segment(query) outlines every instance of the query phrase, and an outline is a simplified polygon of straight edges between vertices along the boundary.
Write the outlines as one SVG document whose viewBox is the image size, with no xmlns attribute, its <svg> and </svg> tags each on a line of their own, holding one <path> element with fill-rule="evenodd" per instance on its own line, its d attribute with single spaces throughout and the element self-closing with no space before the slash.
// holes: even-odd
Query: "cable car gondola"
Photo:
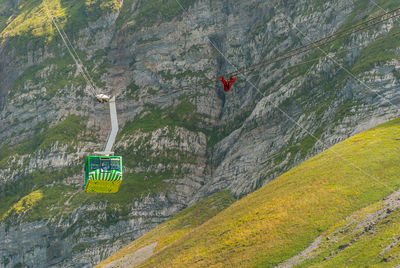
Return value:
<svg viewBox="0 0 400 268">
<path fill-rule="evenodd" d="M 92 193 L 115 193 L 119 191 L 119 188 L 122 181 L 122 156 L 103 156 L 88 156 L 85 167 L 85 183 L 84 188 L 85 192 Z"/>
</svg>

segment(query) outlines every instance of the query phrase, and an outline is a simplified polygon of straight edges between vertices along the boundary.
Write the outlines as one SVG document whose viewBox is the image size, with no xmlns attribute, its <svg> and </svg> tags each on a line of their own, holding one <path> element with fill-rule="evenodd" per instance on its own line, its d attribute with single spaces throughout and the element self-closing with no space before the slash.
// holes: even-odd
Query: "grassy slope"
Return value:
<svg viewBox="0 0 400 268">
<path fill-rule="evenodd" d="M 396 210 L 389 213 L 388 217 L 379 217 L 373 220 L 367 220 L 370 216 L 385 208 L 381 201 L 356 212 L 352 216 L 329 229 L 322 237 L 322 242 L 318 248 L 308 255 L 311 258 L 294 267 L 335 267 L 347 265 L 353 267 L 362 264 L 367 264 L 371 266 L 386 266 L 391 267 L 400 264 L 400 252 L 398 231 L 400 227 L 400 210 Z M 367 224 L 359 226 L 365 220 Z"/>
<path fill-rule="evenodd" d="M 71 20 L 71 21 L 66 30 L 68 31 L 70 27 L 74 26 L 79 28 L 83 26 L 78 24 L 86 24 L 88 20 L 96 20 L 104 13 L 114 10 L 118 10 L 121 6 L 117 0 L 98 1 L 100 0 L 80 1 L 74 0 L 72 1 L 46 0 L 47 5 L 52 15 L 58 19 L 62 26 L 65 26 L 67 20 Z M 4 32 L 9 36 L 15 36 L 30 35 L 30 37 L 39 36 L 50 36 L 55 34 L 55 30 L 50 22 L 43 4 L 42 0 L 29 0 L 24 2 L 15 8 L 15 18 L 11 20 L 9 24 L 5 27 Z"/>
<path fill-rule="evenodd" d="M 153 230 L 104 261 L 97 267 L 99 267 L 112 262 L 130 254 L 147 245 L 157 242 L 156 252 L 160 250 L 181 238 L 186 234 L 191 232 L 200 225 L 202 224 L 233 203 L 234 199 L 228 191 L 222 191 L 201 201 L 179 213 L 171 219 L 157 227 Z"/>
<path fill-rule="evenodd" d="M 240 200 L 199 227 L 164 248 L 146 262 L 144 266 L 160 267 L 165 266 L 198 266 L 207 267 L 213 265 L 217 267 L 231 266 L 252 266 L 267 267 L 275 265 L 293 256 L 303 250 L 319 235 L 354 212 L 381 200 L 400 185 L 400 167 L 398 163 L 400 152 L 400 118 L 354 136 L 296 167 L 257 191 Z M 371 178 L 350 165 L 349 161 L 375 178 Z M 156 229 L 141 239 L 152 238 Z M 149 239 L 139 245 L 149 244 L 153 240 Z M 338 158 L 337 153 L 343 156 Z"/>
</svg>

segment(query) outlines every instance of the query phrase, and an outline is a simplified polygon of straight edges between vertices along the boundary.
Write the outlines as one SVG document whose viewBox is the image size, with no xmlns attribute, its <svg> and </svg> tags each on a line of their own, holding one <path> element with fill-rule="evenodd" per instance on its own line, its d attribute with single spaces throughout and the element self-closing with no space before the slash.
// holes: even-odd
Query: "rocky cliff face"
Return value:
<svg viewBox="0 0 400 268">
<path fill-rule="evenodd" d="M 399 115 L 399 43 L 393 36 L 399 29 L 396 21 L 391 20 L 322 48 L 325 52 L 317 50 L 240 75 L 231 92 L 225 94 L 219 82 L 202 85 L 202 81 L 260 61 L 332 33 L 383 11 L 370 1 L 227 1 L 182 1 L 184 12 L 175 1 L 138 0 L 112 1 L 46 1 L 70 39 L 100 91 L 117 96 L 117 107 L 121 131 L 115 146 L 116 153 L 124 157 L 124 180 L 119 194 L 108 196 L 82 193 L 84 157 L 91 152 L 100 150 L 106 139 L 109 128 L 107 107 L 94 102 L 88 86 L 56 32 L 45 15 L 41 1 L 0 1 L 0 25 L 2 30 L 0 54 L 0 126 L 0 162 L 1 208 L 0 241 L 5 241 L 0 250 L 2 267 L 31 266 L 80 267 L 93 265 L 187 206 L 223 189 L 229 189 L 237 198 L 246 195 L 290 168 L 347 137 Z M 394 1 L 379 1 L 378 5 L 384 8 L 394 8 Z"/>
</svg>

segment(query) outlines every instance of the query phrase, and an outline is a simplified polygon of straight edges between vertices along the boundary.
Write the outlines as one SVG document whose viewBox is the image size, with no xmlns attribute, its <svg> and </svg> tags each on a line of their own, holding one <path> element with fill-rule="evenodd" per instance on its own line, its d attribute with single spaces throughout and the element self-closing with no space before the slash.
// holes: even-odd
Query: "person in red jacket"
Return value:
<svg viewBox="0 0 400 268">
<path fill-rule="evenodd" d="M 222 75 L 220 78 L 221 81 L 224 85 L 224 91 L 226 92 L 230 91 L 231 88 L 234 82 L 236 81 L 237 77 L 238 76 L 234 76 L 229 79 L 229 81 L 226 81 L 224 77 Z"/>
</svg>

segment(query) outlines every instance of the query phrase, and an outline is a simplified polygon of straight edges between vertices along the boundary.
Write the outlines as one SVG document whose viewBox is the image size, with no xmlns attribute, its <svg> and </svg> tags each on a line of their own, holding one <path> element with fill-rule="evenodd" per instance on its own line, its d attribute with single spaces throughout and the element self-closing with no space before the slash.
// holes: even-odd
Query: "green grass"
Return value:
<svg viewBox="0 0 400 268">
<path fill-rule="evenodd" d="M 251 106 L 246 108 L 231 121 L 222 126 L 215 127 L 211 130 L 207 129 L 202 130 L 207 137 L 207 148 L 209 149 L 213 148 L 216 144 L 228 136 L 234 131 L 238 129 L 242 126 L 244 121 L 249 117 L 255 106 Z"/>
<path fill-rule="evenodd" d="M 127 86 L 126 90 L 126 94 L 129 99 L 136 99 L 137 93 L 139 92 L 140 88 L 139 86 L 135 84 L 135 81 L 133 81 Z"/>
<path fill-rule="evenodd" d="M 149 138 L 151 138 L 151 134 L 144 139 L 140 139 L 137 143 L 133 144 L 125 149 L 117 148 L 116 154 L 121 155 L 124 159 L 124 165 L 131 168 L 139 167 L 145 167 L 147 168 L 152 167 L 156 168 L 161 163 L 165 168 L 171 172 L 176 169 L 174 168 L 177 164 L 179 171 L 183 164 L 194 164 L 196 161 L 196 156 L 178 149 L 174 149 L 166 148 L 159 152 L 152 151 L 149 145 L 148 147 Z M 179 173 L 174 175 L 183 175 L 180 171 Z M 168 133 L 170 134 L 171 130 L 167 129 Z"/>
<path fill-rule="evenodd" d="M 9 223 L 13 220 L 14 216 L 18 215 L 17 211 L 21 211 L 20 207 L 27 206 L 23 211 L 25 214 L 24 219 L 31 221 L 45 219 L 61 211 L 63 200 L 64 202 L 66 198 L 62 198 L 62 194 L 71 190 L 70 186 L 61 185 L 63 180 L 79 172 L 79 168 L 73 167 L 69 167 L 67 168 L 59 169 L 37 170 L 30 174 L 24 175 L 14 182 L 7 182 L 1 186 L 0 201 L 2 205 L 0 208 L 0 219 Z M 54 210 L 50 210 L 52 206 L 57 206 L 61 206 Z M 33 201 L 26 202 L 31 199 Z"/>
<path fill-rule="evenodd" d="M 371 42 L 366 48 L 362 50 L 359 56 L 353 66 L 347 66 L 344 62 L 345 67 L 352 70 L 351 72 L 356 75 L 370 70 L 379 63 L 384 63 L 393 59 L 398 58 L 395 51 L 400 45 L 400 41 L 398 40 L 398 36 L 393 36 L 393 34 L 399 31 L 399 27 L 395 26 L 389 33 L 384 36 L 379 36 L 379 40 Z M 376 15 L 384 12 L 376 7 L 374 9 L 376 13 L 360 12 L 360 10 L 368 11 L 368 6 L 374 6 L 368 2 L 369 1 L 360 0 L 355 2 L 355 6 L 354 10 L 340 27 L 337 31 L 343 30 L 369 18 L 367 14 L 372 14 Z M 287 74 L 281 83 L 285 84 L 291 81 L 295 78 L 304 76 L 316 62 L 309 60 L 318 59 L 324 55 L 321 51 L 317 50 L 304 59 L 304 64 L 298 65 L 293 67 L 289 67 Z M 337 40 L 330 44 L 329 49 L 330 52 L 338 51 L 349 43 L 349 37 Z M 395 4 L 395 1 L 386 1 L 380 4 L 385 8 L 394 8 L 399 6 Z M 338 77 L 338 84 L 343 84 L 342 82 L 347 80 L 348 75 L 342 75 L 342 78 Z M 340 58 L 345 56 L 338 52 L 336 56 Z"/>
<path fill-rule="evenodd" d="M 65 87 L 78 86 L 83 87 L 86 83 L 82 75 L 74 76 L 75 71 L 76 72 L 76 64 L 68 53 L 64 57 L 48 59 L 41 63 L 28 68 L 16 79 L 10 92 L 10 97 L 13 98 L 23 93 L 27 93 L 30 91 L 25 89 L 25 85 L 29 82 L 35 85 L 37 89 L 44 87 L 46 88 L 46 92 L 44 96 L 45 99 L 49 99 L 55 96 L 59 90 Z M 50 66 L 55 68 L 48 72 L 49 74 L 44 80 L 40 73 Z"/>
<path fill-rule="evenodd" d="M 138 12 L 136 16 L 132 16 L 131 11 L 131 7 L 134 2 L 133 0 L 124 1 L 124 6 L 121 11 L 121 13 L 117 21 L 117 25 L 120 27 L 125 23 L 129 21 L 134 20 L 135 24 L 134 28 L 150 27 L 158 23 L 171 21 L 173 19 L 182 14 L 183 11 L 179 5 L 175 0 L 148 0 L 141 3 L 139 7 Z M 185 9 L 188 9 L 196 0 L 179 0 Z"/>
<path fill-rule="evenodd" d="M 176 79 L 181 80 L 181 79 L 189 77 L 193 77 L 206 78 L 204 74 L 204 71 L 196 71 L 186 70 L 182 73 L 172 74 L 168 71 L 169 72 L 162 72 L 164 71 L 159 72 L 159 73 L 163 79 L 168 80 Z"/>
<path fill-rule="evenodd" d="M 7 183 L 1 187 L 0 200 L 2 206 L 0 209 L 0 219 L 8 224 L 13 222 L 18 214 L 23 208 L 22 204 L 27 204 L 23 218 L 19 218 L 19 220 L 32 221 L 55 218 L 57 221 L 61 218 L 65 219 L 74 211 L 86 205 L 99 204 L 107 204 L 106 213 L 107 217 L 101 220 L 101 224 L 105 226 L 110 226 L 115 223 L 128 217 L 133 201 L 138 200 L 144 196 L 153 195 L 162 191 L 167 191 L 172 184 L 164 179 L 171 179 L 171 174 L 163 172 L 157 173 L 151 172 L 133 173 L 125 172 L 119 192 L 114 194 L 90 194 L 86 193 L 82 190 L 71 199 L 69 204 L 65 204 L 68 198 L 79 189 L 64 184 L 65 179 L 77 174 L 82 174 L 82 182 L 83 180 L 83 171 L 84 159 L 80 164 L 72 168 L 65 168 L 58 170 L 37 170 L 30 174 L 24 176 L 15 182 L 11 183 Z M 85 217 L 97 218 L 99 213 L 103 213 L 104 211 L 89 212 Z M 33 202 L 27 202 L 24 200 L 31 200 L 31 196 L 37 197 L 37 191 L 40 191 L 40 199 L 36 198 Z"/>
<path fill-rule="evenodd" d="M 399 31 L 399 27 L 395 25 L 388 34 L 378 37 L 379 40 L 373 41 L 364 49 L 361 52 L 355 63 L 351 68 L 351 72 L 356 75 L 370 70 L 379 63 L 384 63 L 398 57 L 395 52 L 395 49 L 400 45 L 397 36 L 390 36 Z M 353 12 L 348 17 L 338 30 L 339 31 L 359 23 L 367 20 L 371 17 L 386 12 L 367 1 L 360 0 L 355 2 L 355 7 Z M 332 43 L 329 50 L 333 52 L 338 50 L 348 44 L 353 35 L 352 36 L 337 40 Z M 400 5 L 394 1 L 381 1 L 378 5 L 387 10 L 396 8 Z M 376 26 L 371 29 L 378 30 L 377 26 Z"/>
<path fill-rule="evenodd" d="M 356 0 L 354 3 L 354 7 L 352 12 L 342 24 L 338 30 L 339 31 L 345 29 L 363 21 L 368 19 L 368 15 L 372 14 L 369 12 L 368 7 L 373 5 L 368 1 L 362 0 Z"/>
<path fill-rule="evenodd" d="M 31 211 L 24 217 L 25 220 L 32 221 L 39 221 L 45 219 L 49 219 L 53 217 L 59 218 L 64 213 L 65 203 L 70 195 L 77 190 L 73 187 L 62 184 L 63 180 L 72 175 L 73 174 L 65 174 L 64 177 L 60 178 L 58 185 L 47 186 L 42 188 L 43 194 L 42 198 L 36 205 L 32 207 Z M 74 171 L 75 175 L 78 170 L 79 172 L 79 167 Z M 51 173 L 47 177 L 52 178 Z"/>
<path fill-rule="evenodd" d="M 119 192 L 114 194 L 98 194 L 92 193 L 90 194 L 83 192 L 78 193 L 72 200 L 70 206 L 64 208 L 64 217 L 68 216 L 73 211 L 81 206 L 102 203 L 107 203 L 107 210 L 114 213 L 116 221 L 122 220 L 122 217 L 127 217 L 131 210 L 132 202 L 139 199 L 144 196 L 150 195 L 151 196 L 162 191 L 167 191 L 172 184 L 165 181 L 165 180 L 170 178 L 171 174 L 162 172 L 158 173 L 150 172 L 146 172 L 134 173 L 124 172 L 123 179 Z M 105 221 L 104 224 L 112 224 L 109 222 Z"/>
<path fill-rule="evenodd" d="M 286 156 L 289 152 L 290 154 L 289 161 L 289 165 L 295 164 L 294 163 L 295 157 L 299 154 L 302 159 L 304 159 L 314 146 L 317 141 L 315 138 L 320 139 L 322 134 L 323 134 L 325 128 L 325 124 L 324 124 L 316 130 L 312 135 L 308 135 L 299 141 L 296 145 L 292 145 L 283 149 L 279 154 L 281 157 Z M 274 161 L 280 162 L 284 160 L 285 159 L 277 157 Z M 288 144 L 292 144 L 294 143 L 293 138 L 292 140 L 288 142 Z"/>
<path fill-rule="evenodd" d="M 12 1 L 8 0 L 0 0 L 0 6 L 2 7 L 2 11 L 0 14 L 0 34 L 7 25 L 8 21 L 12 14 L 14 14 L 16 10 L 15 11 L 15 7 L 13 7 Z"/>
<path fill-rule="evenodd" d="M 126 124 L 116 139 L 120 139 L 125 135 L 134 135 L 139 130 L 147 133 L 167 126 L 169 127 L 168 132 L 172 133 L 175 127 L 183 127 L 190 131 L 203 132 L 207 137 L 207 147 L 212 148 L 220 141 L 242 125 L 243 121 L 249 116 L 252 110 L 250 107 L 237 116 L 233 121 L 217 128 L 213 128 L 201 124 L 204 115 L 196 113 L 196 106 L 187 100 L 187 96 L 183 96 L 180 98 L 181 102 L 177 105 L 163 110 L 155 106 L 148 105 L 145 111 L 134 120 Z M 137 89 L 134 84 L 128 87 L 133 87 L 135 92 Z M 140 145 L 136 143 L 136 147 Z"/>
<path fill-rule="evenodd" d="M 399 31 L 400 27 L 396 26 L 391 29 L 391 30 L 386 36 L 385 38 L 376 41 L 372 41 L 366 48 L 362 50 L 353 67 L 350 71 L 354 74 L 357 74 L 368 71 L 374 68 L 378 63 L 384 63 L 393 59 L 399 59 L 395 51 L 400 45 L 400 41 L 397 35 L 393 36 L 393 34 Z"/>
<path fill-rule="evenodd" d="M 35 135 L 31 138 L 16 145 L 10 146 L 5 145 L 1 148 L 0 159 L 0 167 L 5 168 L 7 167 L 9 158 L 16 155 L 22 155 L 31 154 L 38 150 L 42 150 L 47 151 L 58 141 L 58 146 L 68 144 L 77 140 L 77 136 L 85 129 L 84 122 L 86 118 L 74 115 L 70 115 L 65 118 L 65 120 L 47 129 L 47 123 L 40 124 L 34 129 Z M 46 129 L 44 131 L 40 132 L 42 129 Z M 85 136 L 85 141 L 87 138 Z"/>
<path fill-rule="evenodd" d="M 184 127 L 190 130 L 196 129 L 196 125 L 200 122 L 200 115 L 196 113 L 196 106 L 188 101 L 183 99 L 177 106 L 172 107 L 162 110 L 156 106 L 148 105 L 147 106 L 146 112 L 142 113 L 139 118 L 127 123 L 119 135 L 118 134 L 117 140 L 126 135 L 132 135 L 138 130 L 145 132 L 150 132 L 162 128 L 166 126 L 172 127 L 179 126 Z"/>
<path fill-rule="evenodd" d="M 115 0 L 102 1 L 98 0 L 79 1 L 77 0 L 70 1 L 54 0 L 46 0 L 46 2 L 51 14 L 58 19 L 62 28 L 67 32 L 76 32 L 83 27 L 87 25 L 88 20 L 96 20 L 102 15 L 109 12 L 118 10 L 120 7 L 119 1 Z M 16 8 L 15 12 L 17 15 L 13 21 L 4 29 L 8 36 L 31 36 L 51 38 L 53 36 L 57 34 L 48 16 L 41 0 L 29 0 L 23 2 Z"/>
<path fill-rule="evenodd" d="M 356 267 L 366 263 L 370 266 L 383 266 L 392 267 L 400 263 L 398 257 L 400 252 L 399 243 L 395 243 L 398 238 L 398 232 L 400 225 L 400 211 L 396 210 L 387 217 L 379 219 L 371 225 L 370 230 L 366 230 L 363 228 L 357 228 L 357 224 L 365 220 L 366 216 L 375 213 L 379 209 L 384 209 L 381 201 L 368 207 L 356 212 L 353 216 L 335 225 L 323 234 L 323 242 L 318 249 L 314 251 L 310 258 L 295 267 L 341 267 L 347 265 L 350 267 Z M 394 244 L 394 246 L 382 254 L 383 250 L 394 242 Z"/>
<path fill-rule="evenodd" d="M 184 163 L 194 164 L 197 158 L 192 154 L 175 149 L 170 149 L 166 148 L 160 153 L 151 151 L 148 143 L 151 136 L 151 132 L 160 129 L 167 127 L 169 128 L 163 131 L 169 139 L 178 141 L 179 137 L 174 136 L 174 131 L 176 127 L 182 127 L 190 131 L 201 132 L 205 134 L 207 138 L 207 153 L 220 141 L 242 125 L 243 121 L 248 117 L 252 110 L 250 106 L 229 123 L 223 126 L 217 127 L 211 127 L 201 122 L 205 116 L 196 112 L 196 106 L 188 101 L 186 96 L 182 96 L 178 105 L 169 107 L 163 110 L 155 106 L 148 105 L 145 110 L 132 121 L 127 123 L 116 139 L 119 140 L 126 136 L 136 135 L 140 129 L 144 136 L 126 148 L 116 148 L 116 153 L 124 157 L 124 164 L 132 168 L 139 166 L 147 166 L 156 165 L 160 163 L 166 166 L 173 166 L 178 165 L 178 169 L 169 169 L 169 172 L 175 173 L 174 177 L 183 175 L 182 171 L 179 171 Z"/>
<path fill-rule="evenodd" d="M 227 207 L 234 202 L 234 199 L 228 191 L 222 191 L 205 199 L 182 211 L 166 222 L 157 227 L 117 253 L 101 263 L 98 267 L 99 267 L 118 259 L 147 245 L 157 242 L 156 251 L 159 251 L 177 241 L 184 236 L 189 233 Z"/>
<path fill-rule="evenodd" d="M 378 7 L 374 5 L 373 5 L 374 7 L 373 12 L 379 12 L 379 14 L 383 13 L 385 12 L 399 7 L 399 2 L 396 0 L 379 0 L 374 2 L 378 5 L 380 6 Z M 385 11 L 381 10 L 384 9 Z"/>
<path fill-rule="evenodd" d="M 42 135 L 43 139 L 38 148 L 44 150 L 48 149 L 57 142 L 61 146 L 69 143 L 73 141 L 77 141 L 77 135 L 84 131 L 86 118 L 74 115 L 70 115 L 65 118 L 65 120 L 60 123 L 55 125 L 49 129 Z"/>
<path fill-rule="evenodd" d="M 189 54 L 192 53 L 197 53 L 201 51 L 204 47 L 205 46 L 198 44 L 196 44 L 192 46 L 188 49 L 187 53 Z"/>
<path fill-rule="evenodd" d="M 4 221 L 8 225 L 12 224 L 17 220 L 32 221 L 52 219 L 58 221 L 61 219 L 65 220 L 71 213 L 87 205 L 100 204 L 106 204 L 106 209 L 98 211 L 83 211 L 84 215 L 79 221 L 83 222 L 90 221 L 96 221 L 97 224 L 108 227 L 122 220 L 132 218 L 129 214 L 135 200 L 139 200 L 144 196 L 151 196 L 162 191 L 167 191 L 172 184 L 163 180 L 170 178 L 170 174 L 164 173 L 160 173 L 156 174 L 152 172 L 132 173 L 124 173 L 123 181 L 120 188 L 119 192 L 114 194 L 89 194 L 73 186 L 65 185 L 64 180 L 67 178 L 77 174 L 82 174 L 82 182 L 83 180 L 83 168 L 84 162 L 82 158 L 81 165 L 71 168 L 65 168 L 58 170 L 38 170 L 30 174 L 24 176 L 14 183 L 7 183 L 1 187 L 0 200 L 2 206 L 0 209 L 0 221 Z M 63 236 L 66 237 L 72 234 L 76 229 L 81 227 L 78 222 L 65 231 Z M 105 213 L 105 217 L 98 218 L 101 213 Z M 74 194 L 69 203 L 65 201 Z M 23 217 L 15 218 L 22 213 Z"/>
<path fill-rule="evenodd" d="M 42 1 L 38 0 L 32 0 L 28 1 L 25 1 L 16 8 L 16 12 L 17 16 L 14 19 L 4 30 L 9 37 L 16 36 L 28 35 L 37 36 L 42 36 L 49 35 L 52 31 L 51 26 L 41 5 Z M 57 8 L 58 13 L 54 13 L 55 16 L 61 16 L 64 14 L 65 10 L 60 7 L 60 1 L 49 1 L 50 7 L 53 8 Z"/>
<path fill-rule="evenodd" d="M 77 67 L 69 53 L 66 53 L 62 56 L 48 59 L 36 65 L 34 65 L 28 68 L 16 79 L 10 92 L 10 97 L 12 98 L 16 97 L 22 93 L 29 93 L 29 89 L 24 88 L 28 82 L 31 84 L 35 85 L 35 89 L 46 88 L 46 94 L 40 98 L 49 99 L 55 96 L 59 90 L 68 87 L 79 87 L 81 92 L 80 95 L 84 94 L 83 89 L 86 84 L 86 82 L 82 74 L 75 75 Z M 105 84 L 101 79 L 102 75 L 107 72 L 107 68 L 111 65 L 104 56 L 105 50 L 98 51 L 92 61 L 87 60 L 87 56 L 85 52 L 78 50 L 76 51 L 97 87 L 101 88 L 105 86 Z"/>
<path fill-rule="evenodd" d="M 135 143 L 131 144 L 127 147 L 117 147 L 115 150 L 116 154 L 121 155 L 124 160 L 124 166 L 133 169 L 141 167 L 146 168 L 153 167 L 157 169 L 158 165 L 162 163 L 163 169 L 157 172 L 145 173 L 132 173 L 124 176 L 120 192 L 116 195 L 120 195 L 127 189 L 127 196 L 121 200 L 132 200 L 143 194 L 154 193 L 167 189 L 173 185 L 172 179 L 181 179 L 187 172 L 183 165 L 187 164 L 192 165 L 196 163 L 197 156 L 191 153 L 183 151 L 178 148 L 166 148 L 154 151 L 149 144 L 152 137 L 152 131 L 166 127 L 163 131 L 162 135 L 172 141 L 179 143 L 180 137 L 175 135 L 175 128 L 179 126 L 194 130 L 199 119 L 199 115 L 196 112 L 196 106 L 184 99 L 181 103 L 175 106 L 162 110 L 155 106 L 147 106 L 146 111 L 141 114 L 133 122 L 127 123 L 117 138 L 119 139 L 133 135 L 136 135 L 138 131 L 142 132 L 140 137 Z M 171 181 L 166 184 L 166 180 Z"/>
<path fill-rule="evenodd" d="M 30 209 L 33 206 L 43 198 L 43 194 L 41 190 L 37 190 L 33 192 L 22 198 L 4 213 L 0 218 L 0 220 L 3 220 L 7 218 L 11 215 L 13 214 L 18 215 L 23 213 Z"/>
<path fill-rule="evenodd" d="M 110 0 L 106 1 L 100 0 L 89 0 L 85 1 L 85 6 L 87 17 L 92 21 L 94 21 L 100 18 L 103 14 L 108 12 L 111 11 L 117 11 L 119 10 L 121 6 L 120 1 L 116 0 Z"/>
<path fill-rule="evenodd" d="M 326 151 L 284 174 L 257 191 L 245 197 L 197 228 L 161 250 L 145 263 L 143 267 L 176 266 L 184 266 L 209 267 L 213 265 L 241 267 L 271 267 L 295 255 L 303 250 L 318 236 L 356 211 L 377 202 L 400 186 L 400 167 L 397 162 L 400 151 L 400 118 L 352 137 Z M 352 166 L 349 162 L 362 169 L 365 173 Z M 357 265 L 364 265 L 362 258 Z M 388 188 L 381 184 L 386 184 Z"/>
<path fill-rule="evenodd" d="M 141 45 L 150 43 L 161 40 L 161 39 L 156 37 L 152 37 L 148 39 L 142 39 L 138 40 L 137 45 Z"/>
<path fill-rule="evenodd" d="M 311 67 L 317 63 L 318 63 L 317 59 L 323 56 L 323 54 L 320 50 L 314 52 L 308 56 L 303 60 L 304 64 L 301 64 L 291 67 L 288 68 L 287 75 L 283 78 L 282 83 L 282 84 L 286 84 L 293 80 L 293 79 L 298 77 L 302 77 L 308 72 L 309 72 Z"/>
<path fill-rule="evenodd" d="M 0 25 L 1 33 L 7 35 L 9 44 L 8 48 L 16 48 L 17 55 L 21 55 L 30 51 L 46 45 L 47 49 L 52 48 L 56 48 L 62 41 L 47 14 L 41 0 L 28 0 L 21 3 L 13 10 L 15 17 L 10 24 L 4 27 L 4 18 L 0 18 Z M 58 0 L 46 0 L 49 9 L 53 16 L 57 18 L 58 22 L 58 26 L 64 30 L 68 36 L 72 39 L 81 28 L 87 26 L 89 21 L 93 21 L 110 12 L 114 12 L 120 8 L 119 1 L 115 0 L 102 1 L 96 0 L 81 1 L 77 0 L 68 1 Z"/>
</svg>

